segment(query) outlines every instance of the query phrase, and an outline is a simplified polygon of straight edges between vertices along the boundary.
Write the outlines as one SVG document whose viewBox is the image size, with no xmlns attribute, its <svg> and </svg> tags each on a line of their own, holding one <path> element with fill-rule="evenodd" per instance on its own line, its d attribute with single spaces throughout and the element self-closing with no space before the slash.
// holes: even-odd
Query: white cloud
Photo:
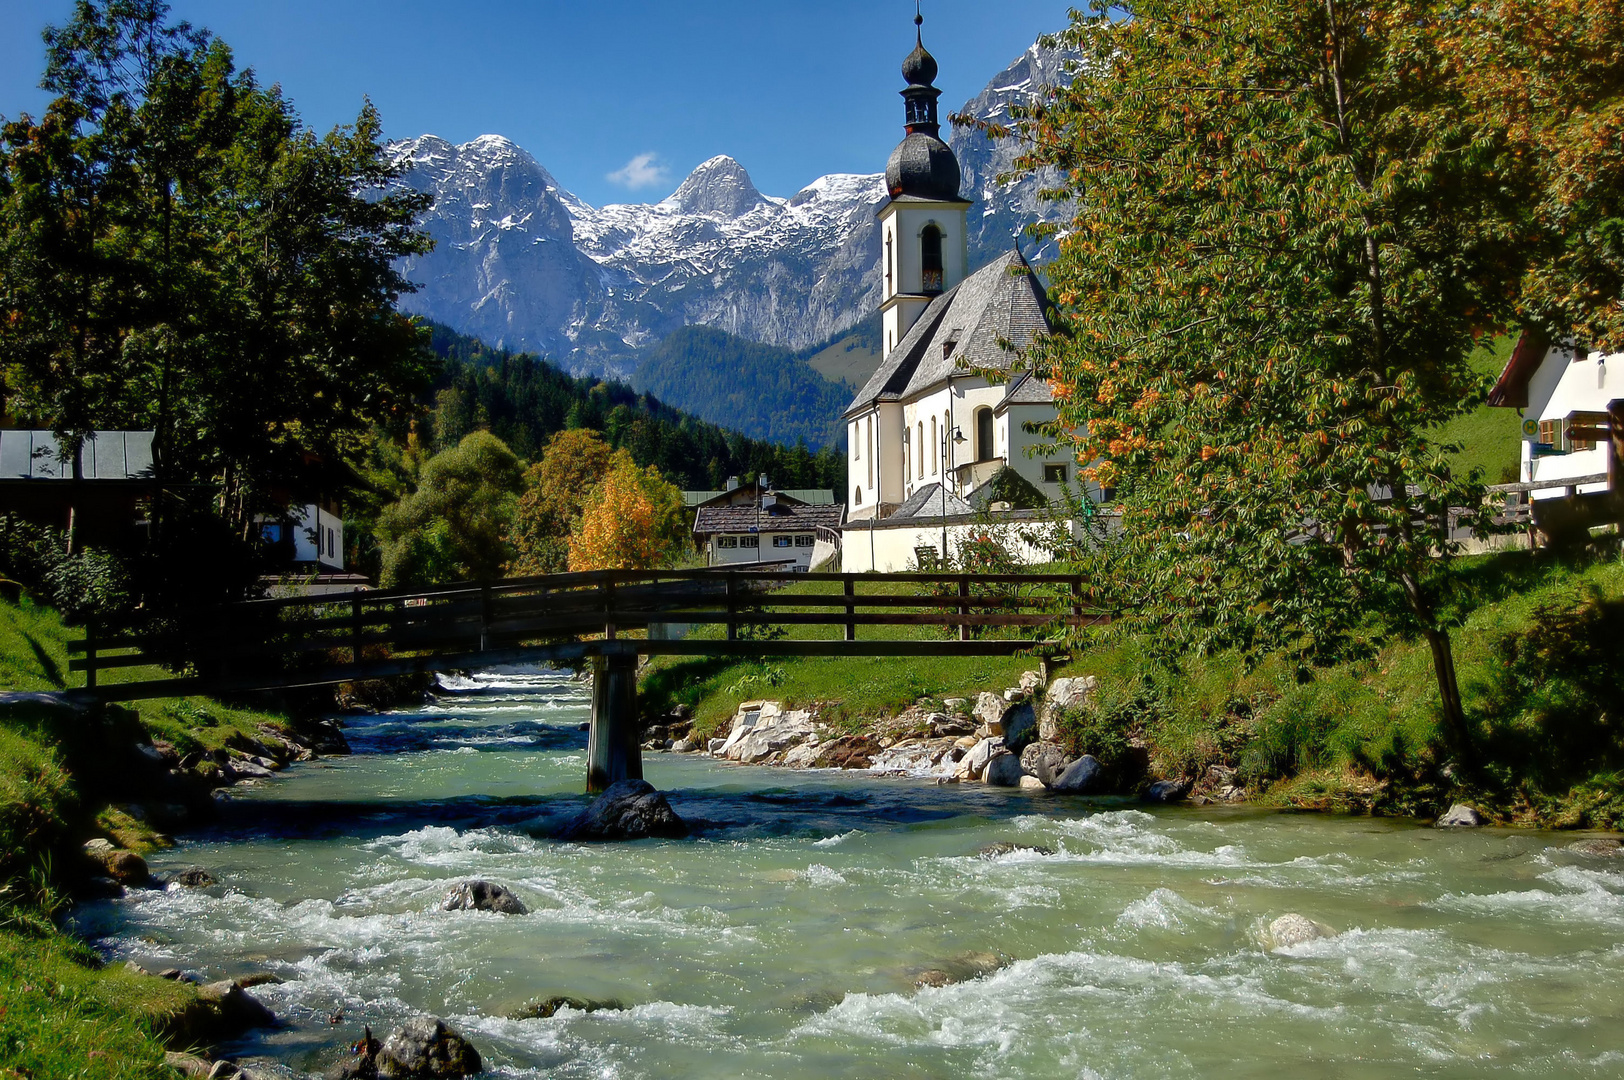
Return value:
<svg viewBox="0 0 1624 1080">
<path fill-rule="evenodd" d="M 623 167 L 608 174 L 606 178 L 612 182 L 632 190 L 638 190 L 666 183 L 669 174 L 667 167 L 658 160 L 658 155 L 653 152 L 636 155 Z"/>
</svg>

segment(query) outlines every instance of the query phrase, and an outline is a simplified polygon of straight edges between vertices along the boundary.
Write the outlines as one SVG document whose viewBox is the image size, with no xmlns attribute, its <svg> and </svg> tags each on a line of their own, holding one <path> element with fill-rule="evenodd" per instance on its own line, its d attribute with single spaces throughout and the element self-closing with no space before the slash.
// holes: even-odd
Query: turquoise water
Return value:
<svg viewBox="0 0 1624 1080">
<path fill-rule="evenodd" d="M 287 1023 L 228 1049 L 290 1075 L 321 1072 L 367 1023 L 378 1031 L 425 1011 L 461 1027 L 500 1077 L 1385 1077 L 1624 1076 L 1624 862 L 1565 852 L 1570 836 L 1490 831 L 1448 833 L 1386 821 L 1236 810 L 1159 809 L 839 773 L 725 767 L 700 757 L 647 756 L 647 776 L 699 830 L 696 840 L 604 846 L 561 845 L 544 839 L 549 827 L 584 806 L 586 686 L 545 673 L 483 677 L 477 691 L 418 710 L 347 722 L 356 755 L 300 766 L 254 789 L 237 788 L 220 825 L 154 860 L 157 872 L 202 864 L 222 882 L 210 890 L 146 893 L 82 909 L 80 924 L 117 957 L 214 978 L 267 970 L 286 981 L 255 990 Z M 443 889 L 473 875 L 511 886 L 532 910 L 526 917 L 436 911 Z M 520 1021 L 504 1018 L 533 997 L 619 998 L 628 1008 Z M 1267 923 L 1289 912 L 1321 922 L 1336 935 L 1285 949 L 1268 948 Z M 981 856 L 983 847 L 1010 843 L 1048 849 Z M 916 988 L 930 970 L 964 980 Z"/>
</svg>

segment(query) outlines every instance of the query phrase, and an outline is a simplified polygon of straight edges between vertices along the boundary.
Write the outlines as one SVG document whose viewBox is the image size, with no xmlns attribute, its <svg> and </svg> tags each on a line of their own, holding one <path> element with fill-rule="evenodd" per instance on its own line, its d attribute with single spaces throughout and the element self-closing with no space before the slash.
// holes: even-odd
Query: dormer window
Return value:
<svg viewBox="0 0 1624 1080">
<path fill-rule="evenodd" d="M 936 226 L 932 224 L 926 226 L 921 234 L 922 292 L 926 294 L 940 294 L 944 289 L 943 244 L 943 232 Z"/>
</svg>

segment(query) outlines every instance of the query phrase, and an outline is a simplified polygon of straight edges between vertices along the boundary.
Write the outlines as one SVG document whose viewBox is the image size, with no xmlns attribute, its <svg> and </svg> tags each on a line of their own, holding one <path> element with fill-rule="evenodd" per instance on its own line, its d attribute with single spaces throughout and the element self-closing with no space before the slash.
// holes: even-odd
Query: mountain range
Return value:
<svg viewBox="0 0 1624 1080">
<path fill-rule="evenodd" d="M 883 174 L 822 176 L 788 199 L 761 194 L 742 165 L 722 155 L 696 167 L 671 196 L 658 203 L 593 207 L 567 190 L 534 158 L 508 139 L 488 134 L 460 146 L 426 135 L 391 144 L 388 152 L 404 169 L 402 182 L 435 197 L 423 224 L 438 243 L 433 253 L 409 261 L 405 271 L 422 289 L 404 299 L 403 307 L 503 348 L 539 352 L 578 374 L 629 376 L 639 367 L 639 354 L 688 326 L 710 327 L 752 342 L 803 352 L 834 342 L 878 307 L 880 249 L 874 215 L 886 197 Z M 977 130 L 955 127 L 950 140 L 963 167 L 963 192 L 978 203 L 971 211 L 971 260 L 977 266 L 1010 247 L 1025 225 L 1061 211 L 1037 198 L 1044 178 L 1031 176 L 1003 186 L 995 179 L 1014 160 L 1014 145 L 989 143 Z M 1008 105 L 1032 99 L 1064 77 L 1065 54 L 1034 45 L 959 111 L 986 120 L 1006 120 Z"/>
</svg>

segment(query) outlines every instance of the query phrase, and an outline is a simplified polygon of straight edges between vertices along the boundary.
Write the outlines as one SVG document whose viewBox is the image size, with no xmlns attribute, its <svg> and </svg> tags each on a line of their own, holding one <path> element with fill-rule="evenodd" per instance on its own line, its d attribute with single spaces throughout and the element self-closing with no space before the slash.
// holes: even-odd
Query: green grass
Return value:
<svg viewBox="0 0 1624 1080">
<path fill-rule="evenodd" d="M 1450 459 L 1457 469 L 1481 468 L 1486 484 L 1516 482 L 1520 457 L 1520 418 L 1514 409 L 1492 408 L 1485 404 L 1444 426 L 1437 435 L 1439 443 L 1459 445 L 1462 449 Z M 1502 337 L 1473 355 L 1473 366 L 1481 374 L 1495 378 L 1502 371 L 1515 345 L 1515 337 Z"/>
<path fill-rule="evenodd" d="M 660 658 L 652 663 L 638 690 L 647 708 L 655 712 L 682 703 L 693 709 L 696 734 L 707 738 L 732 716 L 741 702 L 763 698 L 780 701 L 793 708 L 821 705 L 828 720 L 853 728 L 865 721 L 893 715 L 922 698 L 976 697 L 977 692 L 1015 686 L 1022 672 L 1038 667 L 1036 657 L 957 657 L 774 658 L 766 661 Z M 946 640 L 941 628 L 908 626 L 858 626 L 857 640 Z M 803 595 L 840 595 L 842 586 L 833 582 L 804 582 L 775 594 L 778 599 Z M 829 641 L 843 636 L 841 626 L 794 626 L 792 638 Z M 918 586 L 892 583 L 861 584 L 859 595 L 908 596 L 916 593 Z M 723 633 L 717 626 L 694 626 L 689 638 L 714 639 Z M 834 607 L 772 607 L 773 612 L 832 612 Z"/>
<path fill-rule="evenodd" d="M 93 952 L 55 932 L 10 928 L 0 929 L 0 1079 L 48 1080 L 174 1080 L 176 1073 L 164 1064 L 164 1046 L 153 1033 L 184 1010 L 196 993 L 186 984 L 132 974 L 120 968 L 100 969 Z"/>
<path fill-rule="evenodd" d="M 146 701 L 133 708 L 108 707 L 97 719 L 64 721 L 60 713 L 36 708 L 10 709 L 0 716 L 0 1080 L 74 1078 L 89 1080 L 172 1080 L 177 1075 L 165 1065 L 162 1032 L 196 997 L 187 985 L 100 967 L 94 953 L 55 929 L 52 916 L 58 905 L 51 871 L 75 857 L 78 845 L 91 834 L 107 834 L 126 846 L 143 847 L 157 835 L 94 796 L 108 787 L 99 776 L 110 766 L 105 747 L 145 737 L 167 741 L 183 752 L 216 749 L 262 725 L 284 728 L 285 717 L 199 698 Z M 50 608 L 0 601 L 0 690 L 53 691 L 83 684 L 68 668 L 68 642 L 77 634 Z M 127 669 L 109 675 L 119 680 L 159 677 L 157 670 Z"/>
</svg>

